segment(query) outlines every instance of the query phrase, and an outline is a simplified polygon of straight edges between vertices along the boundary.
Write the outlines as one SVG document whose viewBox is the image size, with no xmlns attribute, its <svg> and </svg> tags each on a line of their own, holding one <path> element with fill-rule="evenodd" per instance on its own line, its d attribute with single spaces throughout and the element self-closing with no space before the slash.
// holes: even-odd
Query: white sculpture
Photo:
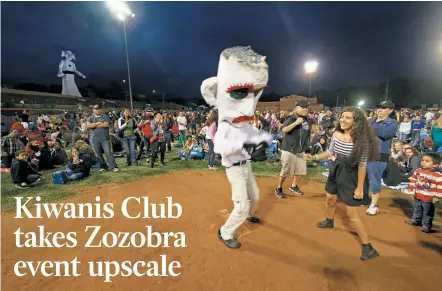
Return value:
<svg viewBox="0 0 442 291">
<path fill-rule="evenodd" d="M 82 97 L 75 82 L 75 74 L 77 74 L 85 80 L 86 76 L 76 69 L 75 62 L 74 64 L 75 59 L 75 55 L 69 50 L 63 50 L 61 55 L 62 59 L 59 65 L 58 77 L 62 77 L 62 93 L 60 94 Z"/>
</svg>

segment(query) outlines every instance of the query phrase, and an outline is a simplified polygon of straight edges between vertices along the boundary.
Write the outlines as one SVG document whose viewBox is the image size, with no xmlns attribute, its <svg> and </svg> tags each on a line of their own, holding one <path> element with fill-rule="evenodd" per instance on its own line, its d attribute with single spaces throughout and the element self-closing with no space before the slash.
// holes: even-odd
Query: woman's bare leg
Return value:
<svg viewBox="0 0 442 291">
<path fill-rule="evenodd" d="M 354 228 L 354 229 L 358 234 L 361 240 L 362 244 L 368 244 L 369 240 L 368 233 L 364 224 L 360 216 L 358 211 L 358 207 L 354 207 L 346 206 L 346 208 L 347 214 L 351 223 Z"/>
<path fill-rule="evenodd" d="M 337 196 L 338 195 L 332 195 L 327 193 L 326 197 L 326 201 L 325 205 L 326 207 L 326 218 L 333 220 L 335 215 L 336 210 Z"/>
</svg>

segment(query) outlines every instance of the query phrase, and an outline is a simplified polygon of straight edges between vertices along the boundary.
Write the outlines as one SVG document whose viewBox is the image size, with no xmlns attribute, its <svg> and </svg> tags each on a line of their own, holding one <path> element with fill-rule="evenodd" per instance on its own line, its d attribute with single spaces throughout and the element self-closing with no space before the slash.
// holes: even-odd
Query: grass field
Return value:
<svg viewBox="0 0 442 291">
<path fill-rule="evenodd" d="M 197 170 L 202 171 L 210 171 L 206 160 L 181 161 L 177 156 L 178 149 L 175 149 L 171 152 L 166 152 L 165 160 L 166 166 L 164 167 L 156 164 L 152 170 L 146 163 L 146 159 L 142 159 L 138 167 L 126 167 L 126 158 L 117 158 L 116 160 L 121 171 L 117 173 L 110 172 L 98 173 L 98 169 L 92 169 L 91 174 L 88 178 L 63 185 L 54 185 L 52 181 L 52 172 L 63 170 L 66 166 L 59 166 L 55 169 L 50 171 L 42 171 L 42 181 L 38 182 L 27 189 L 20 189 L 15 187 L 12 183 L 9 173 L 1 173 L 1 209 L 4 211 L 11 211 L 15 209 L 15 201 L 14 197 L 31 196 L 40 196 L 44 202 L 53 202 L 62 200 L 72 195 L 76 195 L 78 189 L 83 187 L 101 185 L 109 183 L 121 184 L 142 179 L 149 176 L 176 172 Z M 267 166 L 265 162 L 257 162 L 253 164 L 253 169 L 256 176 L 263 176 L 278 177 L 280 170 L 280 166 Z M 325 178 L 319 174 L 325 170 L 321 167 L 309 167 L 309 174 L 308 179 L 314 181 L 325 181 Z M 216 171 L 224 172 L 224 168 L 220 166 Z"/>
</svg>

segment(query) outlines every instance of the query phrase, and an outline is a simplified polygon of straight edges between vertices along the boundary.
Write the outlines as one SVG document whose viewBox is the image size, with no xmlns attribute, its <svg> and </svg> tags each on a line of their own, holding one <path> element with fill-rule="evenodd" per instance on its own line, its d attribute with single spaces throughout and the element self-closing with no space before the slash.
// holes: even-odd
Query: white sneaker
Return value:
<svg viewBox="0 0 442 291">
<path fill-rule="evenodd" d="M 366 212 L 367 215 L 374 216 L 378 214 L 379 212 L 379 207 L 375 205 L 370 205 Z"/>
</svg>

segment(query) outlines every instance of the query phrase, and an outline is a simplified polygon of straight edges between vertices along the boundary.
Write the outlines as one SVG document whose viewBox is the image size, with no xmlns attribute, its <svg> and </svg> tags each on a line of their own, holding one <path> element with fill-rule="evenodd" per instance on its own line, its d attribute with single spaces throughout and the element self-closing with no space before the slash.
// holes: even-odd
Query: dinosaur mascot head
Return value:
<svg viewBox="0 0 442 291">
<path fill-rule="evenodd" d="M 226 121 L 235 126 L 239 127 L 249 123 L 253 118 L 257 103 L 262 93 L 268 82 L 268 66 L 265 60 L 266 57 L 260 55 L 255 52 L 249 47 L 234 47 L 224 50 L 221 54 L 218 69 L 217 76 L 207 79 L 202 82 L 201 89 L 202 96 L 208 104 L 217 108 L 219 121 Z"/>
</svg>

